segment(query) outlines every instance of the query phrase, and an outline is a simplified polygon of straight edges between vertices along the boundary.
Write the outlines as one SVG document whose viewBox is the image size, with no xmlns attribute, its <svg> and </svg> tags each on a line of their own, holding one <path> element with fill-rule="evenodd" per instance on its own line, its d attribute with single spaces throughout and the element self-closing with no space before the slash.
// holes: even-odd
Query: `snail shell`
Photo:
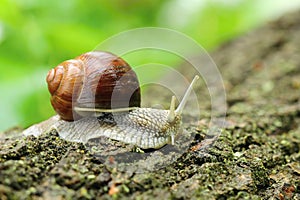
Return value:
<svg viewBox="0 0 300 200">
<path fill-rule="evenodd" d="M 133 107 L 140 107 L 140 93 L 139 82 L 135 73 L 128 64 L 122 59 L 111 53 L 99 51 L 93 51 L 81 55 L 72 60 L 68 60 L 63 62 L 53 69 L 49 71 L 46 80 L 48 84 L 48 88 L 51 95 L 51 103 L 54 109 L 60 116 L 63 120 L 72 121 L 74 120 L 74 115 L 77 119 L 81 116 L 75 111 L 74 113 L 74 107 L 109 110 L 113 109 Z"/>
</svg>

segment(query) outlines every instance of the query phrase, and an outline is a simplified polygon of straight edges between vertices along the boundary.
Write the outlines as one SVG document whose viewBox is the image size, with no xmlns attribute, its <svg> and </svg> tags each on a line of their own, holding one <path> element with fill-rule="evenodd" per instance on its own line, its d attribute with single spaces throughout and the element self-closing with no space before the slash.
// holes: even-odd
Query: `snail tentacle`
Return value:
<svg viewBox="0 0 300 200">
<path fill-rule="evenodd" d="M 185 93 L 184 96 L 182 100 L 175 111 L 177 114 L 181 114 L 184 108 L 189 96 L 190 96 L 190 94 L 193 89 L 193 87 L 198 79 L 199 79 L 199 77 L 197 74 L 193 79 Z"/>
<path fill-rule="evenodd" d="M 175 117 L 175 109 L 176 97 L 174 96 L 172 96 L 171 102 L 169 110 L 168 118 L 168 122 L 173 122 Z"/>
</svg>

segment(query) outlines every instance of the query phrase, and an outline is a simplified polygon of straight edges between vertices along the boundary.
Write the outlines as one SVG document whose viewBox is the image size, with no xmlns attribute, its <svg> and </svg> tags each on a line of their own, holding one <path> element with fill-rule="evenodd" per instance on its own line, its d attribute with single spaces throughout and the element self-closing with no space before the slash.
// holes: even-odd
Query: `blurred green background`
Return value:
<svg viewBox="0 0 300 200">
<path fill-rule="evenodd" d="M 274 19 L 286 12 L 300 7 L 300 0 L 213 0 L 164 0 L 94 0 L 86 1 L 82 0 L 62 1 L 55 0 L 51 1 L 29 0 L 0 0 L 0 90 L 1 94 L 0 107 L 0 131 L 16 125 L 25 127 L 46 119 L 54 114 L 49 101 L 49 96 L 46 86 L 45 77 L 48 70 L 63 61 L 92 50 L 102 41 L 113 35 L 126 30 L 139 27 L 156 26 L 170 28 L 184 33 L 193 38 L 209 51 L 226 41 L 234 37 L 258 26 L 268 20 Z M 148 52 L 146 56 L 131 56 L 126 59 L 132 66 L 144 63 L 151 62 L 154 58 L 170 65 L 176 65 L 176 58 Z"/>
</svg>

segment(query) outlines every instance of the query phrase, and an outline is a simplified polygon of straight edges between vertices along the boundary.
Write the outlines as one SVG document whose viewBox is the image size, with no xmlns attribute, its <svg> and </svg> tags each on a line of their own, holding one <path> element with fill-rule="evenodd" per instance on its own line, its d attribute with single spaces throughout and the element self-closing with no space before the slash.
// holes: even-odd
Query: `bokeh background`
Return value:
<svg viewBox="0 0 300 200">
<path fill-rule="evenodd" d="M 45 78 L 48 70 L 63 61 L 92 50 L 100 43 L 111 36 L 126 30 L 135 28 L 153 26 L 169 28 L 182 32 L 193 38 L 207 50 L 211 51 L 223 43 L 270 20 L 274 19 L 287 12 L 300 8 L 300 0 L 189 0 L 103 0 L 42 1 L 38 0 L 0 0 L 0 131 L 15 126 L 27 127 L 32 124 L 49 118 L 54 112 L 50 104 Z M 162 62 L 171 66 L 175 66 L 179 64 L 176 57 L 155 52 L 148 51 L 142 56 L 138 54 L 129 56 L 125 59 L 133 66 L 151 62 L 154 58 L 156 62 Z M 158 77 L 159 73 L 153 72 Z"/>
</svg>

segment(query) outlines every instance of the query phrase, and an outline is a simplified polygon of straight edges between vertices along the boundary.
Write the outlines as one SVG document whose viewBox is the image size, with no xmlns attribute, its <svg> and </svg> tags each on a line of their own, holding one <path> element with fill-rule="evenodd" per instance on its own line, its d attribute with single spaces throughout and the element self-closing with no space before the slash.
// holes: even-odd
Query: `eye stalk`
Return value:
<svg viewBox="0 0 300 200">
<path fill-rule="evenodd" d="M 171 124 L 172 121 L 174 121 L 176 115 L 181 115 L 190 94 L 193 89 L 193 87 L 198 79 L 199 79 L 199 76 L 197 74 L 193 79 L 191 83 L 186 91 L 184 96 L 182 100 L 178 106 L 176 110 L 175 109 L 175 103 L 176 99 L 175 96 L 172 96 L 170 107 L 169 113 L 168 116 L 168 120 Z"/>
</svg>

